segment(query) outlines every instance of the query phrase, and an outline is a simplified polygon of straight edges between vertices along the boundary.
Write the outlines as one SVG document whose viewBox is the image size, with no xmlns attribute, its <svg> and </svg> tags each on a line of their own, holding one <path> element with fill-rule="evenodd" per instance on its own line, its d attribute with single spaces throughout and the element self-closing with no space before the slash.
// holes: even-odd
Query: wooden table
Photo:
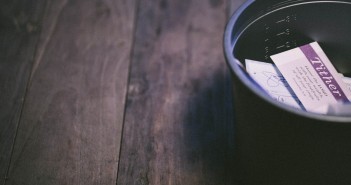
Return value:
<svg viewBox="0 0 351 185">
<path fill-rule="evenodd" d="M 18 0 L 8 1 L 2 0 L 0 8 L 0 104 L 0 168 L 1 184 L 58 185 L 69 184 L 80 185 L 104 184 L 149 185 L 160 184 L 198 185 L 211 184 L 216 185 L 236 183 L 233 177 L 233 115 L 230 73 L 225 63 L 222 47 L 224 28 L 229 16 L 244 0 L 75 0 Z"/>
</svg>

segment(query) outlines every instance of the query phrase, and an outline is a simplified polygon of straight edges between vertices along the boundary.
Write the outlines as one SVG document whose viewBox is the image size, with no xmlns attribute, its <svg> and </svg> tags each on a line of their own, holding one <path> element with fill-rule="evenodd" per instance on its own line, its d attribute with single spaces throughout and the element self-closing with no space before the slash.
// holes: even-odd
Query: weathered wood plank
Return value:
<svg viewBox="0 0 351 185">
<path fill-rule="evenodd" d="M 115 184 L 116 180 L 120 142 L 130 54 L 132 44 L 135 4 L 134 0 L 56 0 L 48 2 L 48 6 L 43 23 L 43 32 L 33 68 L 33 73 L 19 128 L 9 171 L 9 177 L 6 184 L 49 184 L 53 185 L 74 184 Z"/>
<path fill-rule="evenodd" d="M 36 46 L 40 31 L 40 21 L 45 5 L 44 1 L 28 0 L 20 0 L 6 1 L 2 0 L 0 3 L 0 83 L 0 180 L 0 184 L 3 184 L 3 180 L 5 177 L 10 161 L 10 157 L 19 119 L 21 112 L 27 84 L 29 77 Z"/>
<path fill-rule="evenodd" d="M 222 51 L 222 39 L 225 25 L 228 15 L 228 1 L 176 0 L 160 0 L 156 1 L 141 1 L 137 22 L 136 39 L 132 64 L 125 119 L 117 184 L 177 184 L 181 185 L 210 184 L 233 184 L 232 173 L 233 134 L 232 99 L 231 79 L 225 63 Z"/>
</svg>

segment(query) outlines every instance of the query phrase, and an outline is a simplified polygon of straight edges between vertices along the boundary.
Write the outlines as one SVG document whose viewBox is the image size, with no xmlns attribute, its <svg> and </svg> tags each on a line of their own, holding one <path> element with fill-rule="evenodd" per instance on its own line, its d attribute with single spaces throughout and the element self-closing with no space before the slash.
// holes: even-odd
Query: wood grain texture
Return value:
<svg viewBox="0 0 351 185">
<path fill-rule="evenodd" d="M 10 157 L 15 136 L 21 112 L 27 84 L 30 74 L 31 67 L 33 63 L 34 54 L 40 31 L 40 19 L 44 10 L 45 3 L 41 0 L 20 0 L 6 1 L 2 0 L 0 8 L 0 180 L 0 184 L 3 184 L 3 180 L 5 177 L 10 161 Z"/>
<path fill-rule="evenodd" d="M 43 33 L 40 38 L 40 43 L 34 64 L 33 73 L 17 135 L 8 178 L 5 184 L 61 185 L 68 184 L 83 185 L 96 184 L 115 184 L 116 180 L 121 133 L 130 53 L 132 44 L 135 4 L 135 0 L 55 0 L 49 1 L 43 22 Z"/>
<path fill-rule="evenodd" d="M 159 0 L 157 1 L 141 1 L 136 28 L 136 40 L 132 62 L 131 75 L 128 94 L 117 184 L 139 185 L 176 184 L 182 185 L 211 184 L 217 185 L 224 184 L 233 184 L 232 173 L 233 135 L 232 94 L 231 79 L 225 63 L 222 48 L 222 39 L 228 15 L 228 2 L 221 0 Z"/>
</svg>

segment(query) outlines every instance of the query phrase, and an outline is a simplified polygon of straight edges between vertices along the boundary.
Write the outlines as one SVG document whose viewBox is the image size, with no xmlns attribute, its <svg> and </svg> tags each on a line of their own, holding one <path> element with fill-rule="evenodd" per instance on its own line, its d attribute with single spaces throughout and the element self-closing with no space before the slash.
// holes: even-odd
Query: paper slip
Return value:
<svg viewBox="0 0 351 185">
<path fill-rule="evenodd" d="M 278 101 L 282 102 L 294 107 L 302 109 L 302 104 L 289 86 L 282 75 L 277 69 L 274 64 L 245 59 L 246 70 L 249 74 L 270 96 Z"/>
<path fill-rule="evenodd" d="M 347 85 L 349 91 L 351 92 L 351 78 L 347 77 L 343 77 L 345 76 L 341 77 L 343 82 Z"/>
<path fill-rule="evenodd" d="M 346 104 L 342 104 L 338 103 L 336 104 L 332 104 L 328 106 L 328 110 L 327 114 L 341 116 L 351 116 L 351 105 L 350 103 Z M 349 91 L 351 91 L 351 78 L 347 77 L 345 77 L 341 74 L 343 82 L 348 86 Z"/>
<path fill-rule="evenodd" d="M 314 42 L 309 44 L 271 56 L 271 57 L 275 64 L 307 111 L 324 114 L 328 112 L 328 104 L 343 103 L 349 102 L 351 98 L 351 91 L 349 91 L 347 85 L 342 81 L 341 77 L 333 66 L 330 61 L 320 47 L 317 42 Z"/>
<path fill-rule="evenodd" d="M 327 114 L 331 115 L 344 116 L 351 116 L 351 105 L 350 103 L 346 104 L 342 104 L 339 103 L 335 104 L 331 104 L 328 106 L 328 110 Z"/>
</svg>

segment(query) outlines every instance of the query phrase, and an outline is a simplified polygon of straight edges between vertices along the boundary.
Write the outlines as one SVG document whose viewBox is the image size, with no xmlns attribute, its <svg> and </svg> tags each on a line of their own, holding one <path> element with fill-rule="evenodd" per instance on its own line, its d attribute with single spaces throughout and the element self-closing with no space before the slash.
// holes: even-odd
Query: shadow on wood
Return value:
<svg viewBox="0 0 351 185">
<path fill-rule="evenodd" d="M 41 0 L 37 1 L 33 0 L 14 0 L 12 1 L 1 1 L 0 12 L 0 179 L 5 178 L 10 161 L 14 140 L 15 138 L 23 104 L 31 68 L 33 63 L 34 55 L 41 28 L 41 18 L 44 11 L 45 2 Z"/>
<path fill-rule="evenodd" d="M 190 169 L 194 166 L 202 165 L 204 175 L 208 181 L 200 183 L 203 184 L 229 184 L 233 183 L 233 169 L 234 129 L 231 87 L 232 87 L 229 73 L 217 72 L 207 80 L 195 81 L 189 83 L 193 84 L 194 93 L 191 99 L 187 103 L 185 108 L 186 112 L 184 119 L 183 128 L 185 136 L 185 147 L 183 149 L 186 156 L 186 164 Z"/>
<path fill-rule="evenodd" d="M 231 140 L 232 125 L 231 92 L 230 80 L 222 51 L 222 38 L 225 21 L 227 17 L 226 10 L 227 5 L 225 1 L 173 0 L 162 0 L 158 1 L 140 1 L 140 7 L 138 13 L 132 62 L 122 142 L 117 184 L 179 184 L 183 185 L 210 184 L 231 184 L 229 158 L 231 152 L 229 147 Z"/>
</svg>

